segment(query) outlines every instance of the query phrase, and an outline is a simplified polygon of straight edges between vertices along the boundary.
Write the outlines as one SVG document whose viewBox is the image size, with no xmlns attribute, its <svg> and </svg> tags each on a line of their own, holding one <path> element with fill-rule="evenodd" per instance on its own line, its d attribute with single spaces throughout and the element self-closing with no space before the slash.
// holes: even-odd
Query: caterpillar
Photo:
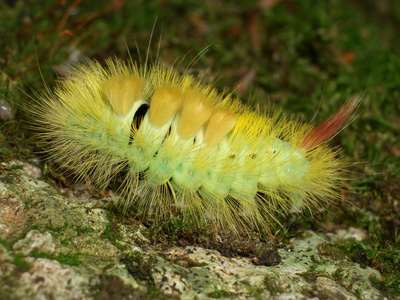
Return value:
<svg viewBox="0 0 400 300">
<path fill-rule="evenodd" d="M 106 188 L 116 177 L 120 178 L 118 189 L 124 211 L 133 211 L 140 217 L 151 217 L 157 220 L 168 218 L 175 212 L 187 217 L 202 218 L 222 229 L 238 233 L 250 230 L 266 231 L 279 221 L 279 216 L 302 210 L 323 207 L 329 202 L 339 197 L 338 192 L 344 185 L 343 169 L 348 165 L 343 158 L 338 157 L 336 149 L 329 147 L 328 142 L 346 123 L 360 101 L 358 95 L 352 98 L 320 125 L 316 128 L 276 111 L 263 114 L 252 110 L 233 95 L 219 93 L 214 87 L 202 83 L 193 76 L 179 73 L 172 68 L 156 63 L 152 66 L 142 66 L 132 61 L 124 62 L 117 59 L 108 59 L 105 66 L 95 61 L 88 61 L 74 68 L 71 76 L 61 79 L 53 91 L 47 90 L 31 109 L 35 126 L 40 131 L 39 136 L 52 159 L 62 162 L 62 167 L 72 173 L 78 180 L 89 179 L 96 187 Z"/>
</svg>

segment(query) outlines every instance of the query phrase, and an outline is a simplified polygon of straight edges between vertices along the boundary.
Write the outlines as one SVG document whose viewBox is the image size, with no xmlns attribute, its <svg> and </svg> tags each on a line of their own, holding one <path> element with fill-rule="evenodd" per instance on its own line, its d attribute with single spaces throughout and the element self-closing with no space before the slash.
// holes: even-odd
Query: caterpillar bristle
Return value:
<svg viewBox="0 0 400 300">
<path fill-rule="evenodd" d="M 311 149 L 319 144 L 335 135 L 342 127 L 348 119 L 351 114 L 355 111 L 361 100 L 361 97 L 355 96 L 343 105 L 337 112 L 333 114 L 325 121 L 306 135 L 302 142 L 301 141 L 300 147 L 306 150 Z"/>
<path fill-rule="evenodd" d="M 108 79 L 108 80 L 105 84 L 105 93 L 109 100 L 111 105 L 116 113 L 120 115 L 126 115 L 132 108 L 133 104 L 136 100 L 141 98 L 142 92 L 142 79 L 138 76 L 115 76 Z"/>
<path fill-rule="evenodd" d="M 184 94 L 184 99 L 178 127 L 178 133 L 181 138 L 186 139 L 192 137 L 200 130 L 210 117 L 212 113 L 214 108 L 212 104 L 202 92 L 197 91 L 193 89 L 187 89 Z"/>
<path fill-rule="evenodd" d="M 117 191 L 122 195 L 121 205 L 125 211 L 134 210 L 139 217 L 150 217 L 156 220 L 168 218 L 174 213 L 179 213 L 188 218 L 202 218 L 224 230 L 241 233 L 251 230 L 270 231 L 269 227 L 279 222 L 280 216 L 296 211 L 324 206 L 338 196 L 338 192 L 344 184 L 342 169 L 348 165 L 324 142 L 337 133 L 361 101 L 356 96 L 314 130 L 310 126 L 276 112 L 266 116 L 252 111 L 231 95 L 222 95 L 209 85 L 203 85 L 191 76 L 178 74 L 171 68 L 167 68 L 159 64 L 142 68 L 131 62 L 126 64 L 118 60 L 108 60 L 106 68 L 95 62 L 88 62 L 77 67 L 72 76 L 62 80 L 52 93 L 42 96 L 32 110 L 33 121 L 40 131 L 40 136 L 52 159 L 61 162 L 64 168 L 82 180 L 90 180 L 96 187 L 105 188 L 115 177 L 124 176 Z"/>
<path fill-rule="evenodd" d="M 231 111 L 224 108 L 215 109 L 206 126 L 204 132 L 204 141 L 208 146 L 212 146 L 216 144 L 221 141 L 221 139 L 225 136 L 236 126 L 237 122 L 237 116 Z"/>
<path fill-rule="evenodd" d="M 149 115 L 150 121 L 153 125 L 157 127 L 161 127 L 171 120 L 176 113 L 181 109 L 183 96 L 181 91 L 177 88 L 171 87 L 162 87 L 155 91 L 151 99 L 150 113 Z"/>
</svg>

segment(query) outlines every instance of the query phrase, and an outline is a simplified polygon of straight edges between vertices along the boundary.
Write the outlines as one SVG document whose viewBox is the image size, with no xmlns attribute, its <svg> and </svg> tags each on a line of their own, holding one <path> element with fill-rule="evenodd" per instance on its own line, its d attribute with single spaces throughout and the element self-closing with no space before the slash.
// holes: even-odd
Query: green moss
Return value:
<svg viewBox="0 0 400 300">
<path fill-rule="evenodd" d="M 174 243 L 182 239 L 186 239 L 192 241 L 199 241 L 203 239 L 203 230 L 205 230 L 205 225 L 201 215 L 197 218 L 184 217 L 182 214 L 177 214 L 177 215 L 159 222 L 153 223 L 149 229 L 152 239 L 162 242 Z"/>
<path fill-rule="evenodd" d="M 335 281 L 340 282 L 343 276 L 344 270 L 342 267 L 339 267 L 331 274 L 330 278 Z"/>
<path fill-rule="evenodd" d="M 32 157 L 32 151 L 34 148 L 34 141 L 33 137 L 29 135 L 26 131 L 26 127 L 20 119 L 16 119 L 2 123 L 2 121 L 0 118 L 0 161 L 4 162 L 8 162 L 14 159 L 24 159 Z M 19 165 L 12 165 L 10 166 L 2 166 L 3 171 L 11 171 L 18 170 L 23 167 Z M 4 94 L 0 91 L 0 99 L 4 99 Z M 6 180 L 6 178 L 2 176 L 1 181 Z M 14 111 L 18 108 L 17 107 L 13 107 Z"/>
<path fill-rule="evenodd" d="M 216 290 L 207 294 L 208 297 L 218 299 L 225 298 L 230 296 L 230 293 L 228 291 L 220 290 Z"/>
<path fill-rule="evenodd" d="M 114 243 L 118 240 L 121 239 L 121 235 L 117 226 L 117 223 L 112 221 L 111 222 L 107 224 L 105 229 L 102 234 L 101 237 L 109 240 Z"/>
<path fill-rule="evenodd" d="M 26 256 L 22 253 L 13 253 L 12 255 L 13 257 L 13 261 L 11 262 L 21 270 L 19 271 L 26 271 L 30 269 L 31 265 L 32 264 L 26 261 Z"/>
<path fill-rule="evenodd" d="M 75 225 L 75 229 L 77 236 L 80 236 L 85 234 L 90 233 L 93 231 L 91 227 L 89 226 L 81 226 L 77 225 L 76 227 Z"/>
<path fill-rule="evenodd" d="M 61 245 L 62 245 L 66 247 L 70 246 L 72 244 L 71 239 L 64 239 L 60 240 Z"/>
<path fill-rule="evenodd" d="M 142 253 L 136 252 L 131 253 L 122 260 L 126 264 L 128 272 L 131 276 L 137 280 L 141 281 L 142 283 L 146 283 L 146 286 L 150 286 L 154 285 L 151 274 L 152 274 L 153 263 L 153 259 L 143 255 Z"/>
<path fill-rule="evenodd" d="M 80 253 L 71 253 L 73 252 L 67 253 L 61 253 L 57 254 L 42 252 L 35 250 L 30 253 L 31 258 L 32 257 L 39 258 L 45 258 L 51 260 L 56 260 L 61 263 L 64 264 L 72 266 L 79 266 L 82 264 L 81 255 Z"/>
<path fill-rule="evenodd" d="M 388 296 L 398 295 L 400 292 L 400 249 L 387 245 L 373 244 L 369 241 L 358 242 L 353 239 L 320 245 L 320 253 L 328 256 L 334 259 L 347 259 L 353 262 L 360 264 L 361 267 L 370 267 L 379 271 L 383 275 L 381 280 L 375 277 L 371 277 L 370 279 L 374 286 Z"/>
<path fill-rule="evenodd" d="M 0 238 L 0 244 L 4 246 L 6 250 L 10 250 L 11 248 L 9 242 L 7 240 Z"/>
<path fill-rule="evenodd" d="M 303 272 L 299 274 L 304 277 L 307 281 L 311 282 L 315 282 L 317 278 L 317 277 L 324 276 L 326 277 L 327 274 L 323 268 L 322 270 L 318 264 L 312 264 L 308 269 L 306 272 Z"/>
</svg>

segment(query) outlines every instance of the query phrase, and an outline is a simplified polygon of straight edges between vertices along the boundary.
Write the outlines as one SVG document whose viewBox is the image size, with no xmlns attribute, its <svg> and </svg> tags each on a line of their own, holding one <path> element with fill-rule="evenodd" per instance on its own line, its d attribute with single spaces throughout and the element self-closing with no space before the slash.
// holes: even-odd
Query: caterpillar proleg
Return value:
<svg viewBox="0 0 400 300">
<path fill-rule="evenodd" d="M 63 167 L 70 171 L 79 179 L 88 179 L 100 188 L 105 188 L 117 176 L 124 176 L 118 190 L 122 197 L 121 204 L 125 210 L 132 208 L 141 216 L 151 216 L 157 219 L 169 217 L 172 211 L 191 217 L 204 216 L 205 221 L 212 222 L 221 228 L 241 232 L 251 229 L 264 231 L 277 220 L 277 216 L 296 210 L 320 207 L 338 197 L 338 192 L 344 183 L 342 169 L 347 165 L 327 143 L 343 126 L 360 101 L 360 97 L 354 97 L 316 129 L 279 113 L 261 114 L 253 111 L 233 96 L 219 93 L 213 88 L 188 75 L 180 75 L 171 68 L 156 64 L 151 67 L 141 67 L 132 62 L 125 63 L 115 59 L 109 59 L 105 68 L 95 61 L 87 62 L 74 69 L 71 76 L 61 80 L 55 90 L 42 96 L 33 110 L 35 124 L 40 130 L 40 136 L 52 158 L 62 162 Z"/>
</svg>

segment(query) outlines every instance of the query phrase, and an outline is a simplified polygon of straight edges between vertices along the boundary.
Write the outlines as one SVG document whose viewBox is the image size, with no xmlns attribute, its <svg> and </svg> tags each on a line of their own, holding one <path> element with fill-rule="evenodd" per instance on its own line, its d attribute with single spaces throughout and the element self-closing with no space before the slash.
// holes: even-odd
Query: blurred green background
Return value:
<svg viewBox="0 0 400 300">
<path fill-rule="evenodd" d="M 328 232 L 351 226 L 366 229 L 369 238 L 361 242 L 347 241 L 330 245 L 330 254 L 343 255 L 377 269 L 385 275 L 376 285 L 390 296 L 400 292 L 400 142 L 399 137 L 400 91 L 400 6 L 396 0 L 329 0 L 323 1 L 299 0 L 197 1 L 193 0 L 153 1 L 78 1 L 2 1 L 0 3 L 0 98 L 11 104 L 13 116 L 11 120 L 0 120 L 0 161 L 9 161 L 14 158 L 25 159 L 34 155 L 37 148 L 34 137 L 22 122 L 25 118 L 24 112 L 17 107 L 22 102 L 28 103 L 46 84 L 51 87 L 59 76 L 64 76 L 72 64 L 92 57 L 102 62 L 110 55 L 125 59 L 134 58 L 143 62 L 148 54 L 151 61 L 161 60 L 166 65 L 175 65 L 182 72 L 193 61 L 190 72 L 203 78 L 204 82 L 213 84 L 221 91 L 232 91 L 250 104 L 262 109 L 269 105 L 282 109 L 289 114 L 297 114 L 304 120 L 320 122 L 353 94 L 364 95 L 356 120 L 346 128 L 332 141 L 332 145 L 342 145 L 344 155 L 356 163 L 349 175 L 353 190 L 343 193 L 343 202 L 333 205 L 328 212 L 296 221 L 296 231 L 307 228 Z"/>
</svg>

